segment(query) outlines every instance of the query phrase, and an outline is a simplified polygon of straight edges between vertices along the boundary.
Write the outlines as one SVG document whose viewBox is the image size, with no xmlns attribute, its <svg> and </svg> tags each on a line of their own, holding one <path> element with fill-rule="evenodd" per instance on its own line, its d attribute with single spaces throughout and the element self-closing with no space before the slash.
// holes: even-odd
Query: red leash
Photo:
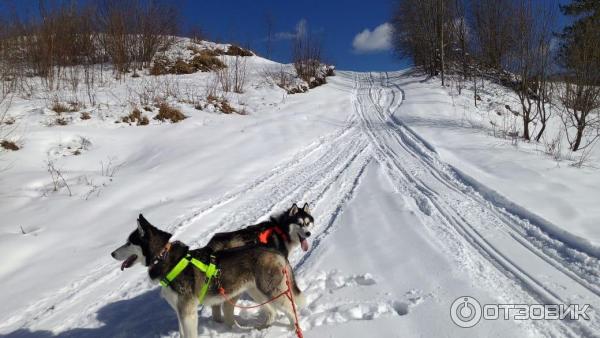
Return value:
<svg viewBox="0 0 600 338">
<path fill-rule="evenodd" d="M 249 306 L 245 306 L 237 305 L 230 300 L 226 295 L 225 291 L 223 288 L 219 288 L 219 292 L 225 299 L 229 304 L 237 308 L 246 309 L 251 309 L 260 307 L 272 302 L 284 295 L 285 295 L 289 292 L 287 290 L 281 293 L 275 297 L 263 303 L 257 305 Z"/>
<path fill-rule="evenodd" d="M 288 288 L 287 291 L 286 295 L 290 301 L 292 305 L 292 308 L 294 313 L 295 321 L 296 333 L 298 337 L 299 338 L 303 338 L 303 334 L 299 324 L 298 316 L 295 303 L 293 297 L 293 293 L 291 290 L 291 286 L 290 277 L 288 273 L 287 268 L 284 268 L 284 273 L 286 276 L 286 283 Z"/>
<path fill-rule="evenodd" d="M 257 305 L 249 306 L 243 306 L 237 305 L 230 300 L 227 296 L 224 288 L 220 287 L 218 290 L 219 294 L 231 305 L 238 308 L 245 309 L 250 309 L 260 307 L 272 302 L 285 295 L 291 302 L 295 320 L 295 331 L 298 337 L 299 338 L 303 338 L 303 334 L 299 324 L 299 321 L 296 307 L 291 288 L 291 283 L 289 274 L 286 267 L 283 271 L 286 277 L 286 281 L 287 289 L 281 293 L 265 302 Z"/>
</svg>

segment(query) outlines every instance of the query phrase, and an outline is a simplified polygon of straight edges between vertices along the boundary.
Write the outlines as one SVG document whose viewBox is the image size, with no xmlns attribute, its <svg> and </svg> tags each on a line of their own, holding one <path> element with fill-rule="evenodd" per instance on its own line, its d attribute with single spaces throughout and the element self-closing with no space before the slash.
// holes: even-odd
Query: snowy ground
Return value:
<svg viewBox="0 0 600 338">
<path fill-rule="evenodd" d="M 586 209 L 598 201 L 599 177 L 594 168 L 542 167 L 547 160 L 523 147 L 517 149 L 483 132 L 454 125 L 452 97 L 434 81 L 404 72 L 387 74 L 340 72 L 325 85 L 303 94 L 285 96 L 280 89 L 255 81 L 241 98 L 252 113 L 246 117 L 188 110 L 189 118 L 177 124 L 152 123 L 145 127 L 127 127 L 83 121 L 62 127 L 48 127 L 36 122 L 29 123 L 22 151 L 2 154 L 13 164 L 0 180 L 0 253 L 1 257 L 0 337 L 177 337 L 176 317 L 140 267 L 121 272 L 109 253 L 123 242 L 135 224 L 136 213 L 143 212 L 150 221 L 175 234 L 176 238 L 199 247 L 214 233 L 250 224 L 296 202 L 310 202 L 317 222 L 309 253 L 294 252 L 291 259 L 309 304 L 301 312 L 301 323 L 306 337 L 495 336 L 600 336 L 600 322 L 596 310 L 600 305 L 600 234 L 592 225 L 599 223 L 598 211 Z M 590 321 L 483 321 L 471 329 L 458 328 L 449 317 L 451 302 L 467 294 L 484 303 L 590 303 Z M 209 311 L 202 310 L 199 331 L 205 337 L 293 337 L 280 322 L 268 330 L 228 329 L 209 320 Z M 55 193 L 44 162 L 51 153 L 75 193 L 70 198 L 65 186 Z M 78 144 L 81 136 L 92 142 L 79 156 L 60 156 L 68 144 Z M 256 313 L 242 311 L 238 322 L 251 325 Z M 111 175 L 102 171 L 108 163 L 117 168 Z M 192 83 L 202 75 L 186 75 Z M 575 185 L 565 186 L 574 177 L 579 177 Z M 572 200 L 587 193 L 587 200 Z"/>
</svg>

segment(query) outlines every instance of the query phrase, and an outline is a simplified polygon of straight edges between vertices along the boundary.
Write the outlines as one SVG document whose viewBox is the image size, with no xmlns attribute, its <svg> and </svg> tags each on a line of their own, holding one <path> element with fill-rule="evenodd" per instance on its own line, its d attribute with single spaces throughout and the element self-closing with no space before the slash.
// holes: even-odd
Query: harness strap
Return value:
<svg viewBox="0 0 600 338">
<path fill-rule="evenodd" d="M 160 285 L 164 287 L 168 287 L 173 280 L 191 263 L 196 268 L 204 273 L 206 277 L 205 282 L 198 296 L 199 304 L 202 304 L 208 290 L 208 288 L 212 279 L 218 272 L 218 270 L 214 262 L 215 258 L 214 256 L 211 256 L 211 260 L 209 264 L 206 264 L 194 258 L 188 253 L 184 258 L 182 258 L 168 274 L 160 281 Z"/>
<path fill-rule="evenodd" d="M 258 237 L 260 243 L 265 244 L 267 244 L 269 238 L 273 232 L 274 231 L 283 238 L 284 241 L 289 242 L 288 236 L 287 236 L 279 226 L 273 226 L 261 232 Z"/>
</svg>

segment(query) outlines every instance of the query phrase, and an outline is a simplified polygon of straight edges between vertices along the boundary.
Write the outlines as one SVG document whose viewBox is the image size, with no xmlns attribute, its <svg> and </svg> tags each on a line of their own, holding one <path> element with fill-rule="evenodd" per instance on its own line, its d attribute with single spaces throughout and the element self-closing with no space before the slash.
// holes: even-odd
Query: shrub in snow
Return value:
<svg viewBox="0 0 600 338">
<path fill-rule="evenodd" d="M 13 151 L 16 151 L 20 149 L 20 147 L 14 142 L 7 140 L 3 140 L 0 142 L 0 146 L 5 149 Z"/>
<path fill-rule="evenodd" d="M 138 126 L 143 125 L 147 125 L 149 124 L 149 120 L 146 116 L 142 115 L 142 113 L 139 109 L 135 108 L 130 114 L 122 118 L 122 121 L 126 123 L 136 123 Z"/>
<path fill-rule="evenodd" d="M 211 53 L 202 51 L 200 54 L 194 56 L 190 62 L 190 65 L 194 67 L 195 69 L 203 72 L 207 72 L 222 69 L 226 67 L 226 66 L 221 60 Z"/>
<path fill-rule="evenodd" d="M 64 126 L 68 125 L 70 120 L 65 117 L 58 117 L 55 121 L 57 125 Z"/>
<path fill-rule="evenodd" d="M 233 107 L 230 104 L 225 98 L 220 98 L 213 95 L 209 95 L 207 98 L 208 104 L 211 105 L 225 114 L 238 113 L 238 111 Z"/>
<path fill-rule="evenodd" d="M 187 61 L 180 58 L 174 61 L 169 60 L 167 57 L 162 57 L 156 58 L 150 70 L 150 75 L 177 74 L 190 74 L 199 71 L 206 72 L 213 71 L 225 68 L 227 66 L 216 56 L 214 51 L 200 51 L 200 53 L 194 56 L 191 60 Z"/>
<path fill-rule="evenodd" d="M 154 118 L 154 119 L 162 121 L 169 120 L 173 123 L 175 123 L 187 118 L 179 109 L 170 106 L 166 103 L 161 103 L 159 106 L 159 112 Z"/>
<path fill-rule="evenodd" d="M 165 58 L 161 57 L 162 58 L 156 58 L 154 61 L 152 66 L 150 70 L 150 75 L 159 75 L 168 74 L 169 70 L 169 60 Z"/>
<path fill-rule="evenodd" d="M 170 69 L 170 73 L 175 74 L 189 74 L 193 73 L 197 71 L 197 69 L 190 64 L 180 59 L 178 59 Z"/>
<path fill-rule="evenodd" d="M 231 56 L 241 56 L 243 57 L 252 56 L 254 55 L 251 51 L 247 50 L 235 45 L 230 45 L 226 53 L 224 54 Z"/>
<path fill-rule="evenodd" d="M 79 105 L 75 103 L 67 104 L 62 103 L 57 101 L 55 101 L 52 105 L 50 109 L 57 113 L 71 112 L 75 112 L 79 109 Z"/>
</svg>

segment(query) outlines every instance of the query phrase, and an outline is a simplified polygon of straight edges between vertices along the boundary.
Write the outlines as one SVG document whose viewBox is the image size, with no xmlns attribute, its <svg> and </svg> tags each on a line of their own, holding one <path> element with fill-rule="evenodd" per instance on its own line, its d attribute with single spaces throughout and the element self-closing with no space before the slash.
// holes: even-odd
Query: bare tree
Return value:
<svg viewBox="0 0 600 338">
<path fill-rule="evenodd" d="M 265 21 L 266 33 L 265 42 L 266 52 L 266 56 L 269 60 L 271 57 L 272 49 L 275 36 L 274 37 L 275 31 L 275 19 L 272 13 L 268 11 L 265 15 Z"/>
<path fill-rule="evenodd" d="M 407 57 L 411 58 L 416 66 L 422 67 L 425 71 L 431 75 L 436 75 L 437 71 L 435 54 L 436 46 L 436 31 L 434 28 L 433 18 L 429 15 L 428 5 L 429 1 L 405 0 L 399 2 L 392 19 L 393 31 L 393 42 L 396 53 L 402 58 Z"/>
<path fill-rule="evenodd" d="M 578 19 L 570 26 L 566 27 L 562 35 L 561 60 L 567 72 L 565 80 L 565 89 L 560 97 L 564 110 L 561 116 L 571 150 L 576 151 L 587 147 L 600 137 L 600 90 L 600 5 L 597 1 L 579 0 L 561 8 L 565 14 L 574 16 Z"/>
<path fill-rule="evenodd" d="M 403 0 L 398 3 L 394 16 L 391 21 L 394 28 L 393 41 L 394 49 L 400 57 L 411 57 L 416 65 L 420 67 L 432 76 L 440 74 L 444 86 L 448 57 L 452 55 L 456 44 L 453 38 L 459 35 L 454 31 L 457 15 L 456 2 L 449 0 Z"/>
<path fill-rule="evenodd" d="M 535 138 L 538 143 L 540 141 L 546 129 L 548 122 L 552 115 L 551 110 L 552 100 L 554 91 L 553 84 L 550 79 L 555 70 L 554 57 L 552 49 L 553 29 L 557 14 L 554 7 L 546 7 L 538 12 L 539 28 L 538 37 L 536 42 L 534 55 L 536 60 L 534 78 L 533 84 L 534 96 L 536 100 L 536 106 L 541 126 Z"/>
<path fill-rule="evenodd" d="M 521 105 L 521 115 L 523 133 L 522 137 L 526 140 L 531 140 L 531 124 L 539 119 L 542 123 L 542 127 L 535 138 L 539 140 L 544 132 L 546 124 L 550 116 L 546 106 L 549 100 L 548 79 L 550 75 L 552 58 L 550 47 L 554 17 L 553 7 L 541 6 L 532 0 L 516 0 L 511 10 L 512 14 L 510 24 L 513 46 L 510 50 L 504 63 L 506 68 L 516 76 L 512 87 L 519 98 Z"/>
<path fill-rule="evenodd" d="M 466 15 L 466 11 L 463 0 L 455 0 L 455 4 L 456 18 L 453 24 L 451 31 L 453 35 L 452 40 L 456 42 L 457 46 L 453 49 L 459 51 L 458 57 L 463 80 L 467 80 L 469 76 L 469 59 L 471 47 L 469 43 L 469 30 Z M 460 95 L 460 88 L 459 93 Z"/>
<path fill-rule="evenodd" d="M 102 45 L 109 55 L 119 74 L 130 71 L 132 67 L 136 69 L 147 67 L 154 56 L 159 50 L 167 48 L 173 41 L 173 36 L 177 29 L 177 13 L 173 5 L 163 1 L 147 1 L 143 2 L 136 0 L 127 1 L 111 0 L 104 0 L 99 7 L 98 12 L 99 25 L 102 31 Z"/>
<path fill-rule="evenodd" d="M 247 74 L 246 59 L 245 57 L 237 55 L 233 56 L 228 56 L 226 61 L 227 67 L 222 68 L 217 71 L 217 76 L 223 92 L 228 92 L 233 91 L 237 93 L 243 93 L 245 87 Z"/>
<path fill-rule="evenodd" d="M 308 31 L 299 32 L 294 40 L 292 47 L 292 57 L 295 69 L 298 76 L 299 77 L 308 83 L 311 88 L 317 85 L 324 83 L 325 79 L 325 75 L 321 73 L 323 62 L 323 47 L 321 39 Z"/>
<path fill-rule="evenodd" d="M 511 20 L 514 13 L 512 0 L 471 0 L 472 18 L 471 22 L 474 29 L 474 35 L 480 61 L 484 66 L 499 70 L 502 68 L 502 64 L 511 46 Z"/>
<path fill-rule="evenodd" d="M 188 30 L 187 37 L 189 37 L 194 43 L 198 43 L 206 39 L 206 34 L 202 28 L 200 26 L 196 25 L 192 25 Z"/>
<path fill-rule="evenodd" d="M 573 47 L 570 56 L 571 60 L 569 74 L 566 80 L 565 89 L 560 99 L 564 107 L 564 111 L 561 117 L 566 130 L 567 137 L 572 150 L 575 151 L 585 148 L 600 136 L 600 112 L 597 111 L 600 107 L 600 75 L 597 66 L 600 55 L 600 28 L 591 22 L 586 24 L 586 32 Z M 570 132 L 574 127 L 575 131 L 574 137 Z"/>
</svg>

